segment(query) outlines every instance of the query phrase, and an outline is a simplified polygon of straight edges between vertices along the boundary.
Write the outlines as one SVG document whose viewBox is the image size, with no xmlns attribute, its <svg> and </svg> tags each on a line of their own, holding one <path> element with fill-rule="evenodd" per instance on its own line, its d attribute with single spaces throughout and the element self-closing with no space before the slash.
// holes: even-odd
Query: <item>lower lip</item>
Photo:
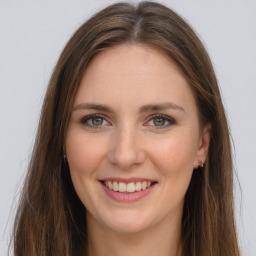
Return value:
<svg viewBox="0 0 256 256">
<path fill-rule="evenodd" d="M 100 182 L 101 185 L 106 194 L 111 198 L 119 202 L 134 202 L 139 200 L 147 196 L 154 188 L 157 183 L 156 183 L 145 189 L 140 191 L 136 191 L 132 193 L 115 192 L 104 185 Z"/>
</svg>

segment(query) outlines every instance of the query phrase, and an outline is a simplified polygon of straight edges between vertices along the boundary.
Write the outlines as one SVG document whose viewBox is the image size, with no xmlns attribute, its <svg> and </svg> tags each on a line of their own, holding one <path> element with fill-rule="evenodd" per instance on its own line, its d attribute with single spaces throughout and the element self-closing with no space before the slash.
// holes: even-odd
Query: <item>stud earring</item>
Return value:
<svg viewBox="0 0 256 256">
<path fill-rule="evenodd" d="M 67 155 L 65 151 L 64 150 L 63 155 L 64 162 L 67 162 Z"/>
<path fill-rule="evenodd" d="M 199 163 L 199 167 L 203 168 L 204 166 L 204 165 L 200 159 L 198 162 Z"/>
</svg>

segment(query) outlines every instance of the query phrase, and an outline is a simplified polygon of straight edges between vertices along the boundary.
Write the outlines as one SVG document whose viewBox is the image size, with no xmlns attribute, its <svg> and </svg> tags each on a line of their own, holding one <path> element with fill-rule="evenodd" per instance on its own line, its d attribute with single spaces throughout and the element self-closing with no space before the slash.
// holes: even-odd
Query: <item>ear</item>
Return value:
<svg viewBox="0 0 256 256">
<path fill-rule="evenodd" d="M 195 159 L 194 166 L 195 169 L 199 167 L 200 163 L 200 162 L 204 164 L 206 161 L 209 149 L 211 136 L 211 128 L 212 128 L 210 123 L 209 123 L 205 125 L 200 135 L 198 142 L 198 146 L 196 155 Z"/>
</svg>

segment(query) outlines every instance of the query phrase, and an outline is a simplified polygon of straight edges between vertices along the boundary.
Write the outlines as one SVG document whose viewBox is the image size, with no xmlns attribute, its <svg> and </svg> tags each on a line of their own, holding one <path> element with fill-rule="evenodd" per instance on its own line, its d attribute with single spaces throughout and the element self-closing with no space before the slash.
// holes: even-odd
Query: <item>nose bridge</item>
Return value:
<svg viewBox="0 0 256 256">
<path fill-rule="evenodd" d="M 135 125 L 127 124 L 122 124 L 121 126 L 116 129 L 113 140 L 113 144 L 111 149 L 109 153 L 110 161 L 113 163 L 118 165 L 123 168 L 127 168 L 135 164 L 138 164 L 143 162 L 145 158 L 145 155 L 139 142 L 139 132 Z"/>
</svg>

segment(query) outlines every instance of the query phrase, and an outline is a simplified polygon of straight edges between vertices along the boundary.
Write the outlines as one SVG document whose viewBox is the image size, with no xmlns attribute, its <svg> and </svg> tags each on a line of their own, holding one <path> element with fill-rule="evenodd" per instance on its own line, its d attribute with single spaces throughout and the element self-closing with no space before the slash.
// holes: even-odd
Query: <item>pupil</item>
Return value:
<svg viewBox="0 0 256 256">
<path fill-rule="evenodd" d="M 165 124 L 165 120 L 162 118 L 158 118 L 154 119 L 153 123 L 154 121 L 154 125 L 159 126 L 163 126 Z"/>
<path fill-rule="evenodd" d="M 99 117 L 96 117 L 92 118 L 92 124 L 95 125 L 102 125 L 103 121 L 103 119 Z"/>
</svg>

